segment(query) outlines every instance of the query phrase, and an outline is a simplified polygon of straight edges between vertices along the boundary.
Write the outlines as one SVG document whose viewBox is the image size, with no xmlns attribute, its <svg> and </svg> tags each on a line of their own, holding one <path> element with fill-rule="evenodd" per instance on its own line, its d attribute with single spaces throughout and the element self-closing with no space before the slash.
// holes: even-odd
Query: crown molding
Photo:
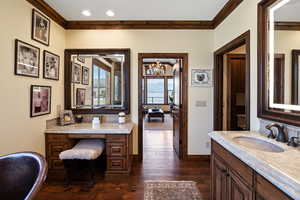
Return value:
<svg viewBox="0 0 300 200">
<path fill-rule="evenodd" d="M 150 21 L 68 21 L 68 22 L 65 28 L 68 29 L 213 29 L 213 27 L 211 21 L 154 21 L 148 20 Z"/>
<path fill-rule="evenodd" d="M 229 0 L 225 5 L 218 13 L 214 18 L 212 21 L 213 29 L 214 29 L 224 21 L 242 2 L 244 0 Z"/>
<path fill-rule="evenodd" d="M 300 30 L 300 22 L 285 22 L 281 21 L 283 22 L 275 22 L 275 30 Z"/>
<path fill-rule="evenodd" d="M 46 15 L 54 21 L 60 25 L 61 25 L 64 29 L 67 23 L 67 20 L 65 19 L 57 12 L 52 8 L 45 2 L 42 0 L 25 0 L 27 1 Z"/>
<path fill-rule="evenodd" d="M 186 21 L 188 20 L 176 20 L 172 21 L 166 20 L 151 20 L 143 21 L 145 20 L 117 21 L 68 21 L 52 8 L 43 0 L 26 0 L 54 21 L 66 29 L 194 29 L 198 30 L 203 29 L 214 29 L 226 19 L 232 12 L 243 0 L 229 0 L 216 16 L 215 16 L 213 20 L 208 21 L 194 20 Z"/>
</svg>

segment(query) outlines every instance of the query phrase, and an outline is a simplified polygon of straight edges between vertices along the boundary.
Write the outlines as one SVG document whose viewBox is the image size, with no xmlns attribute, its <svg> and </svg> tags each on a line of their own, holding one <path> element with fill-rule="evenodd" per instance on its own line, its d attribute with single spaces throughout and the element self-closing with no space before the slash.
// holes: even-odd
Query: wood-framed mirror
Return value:
<svg viewBox="0 0 300 200">
<path fill-rule="evenodd" d="M 130 49 L 65 49 L 65 109 L 72 110 L 74 114 L 116 114 L 120 112 L 130 113 Z"/>
<path fill-rule="evenodd" d="M 260 118 L 272 120 L 293 125 L 300 126 L 300 108 L 299 91 L 300 77 L 299 62 L 300 46 L 300 15 L 299 11 L 300 7 L 300 0 L 262 0 L 258 5 L 258 111 L 258 117 Z"/>
</svg>

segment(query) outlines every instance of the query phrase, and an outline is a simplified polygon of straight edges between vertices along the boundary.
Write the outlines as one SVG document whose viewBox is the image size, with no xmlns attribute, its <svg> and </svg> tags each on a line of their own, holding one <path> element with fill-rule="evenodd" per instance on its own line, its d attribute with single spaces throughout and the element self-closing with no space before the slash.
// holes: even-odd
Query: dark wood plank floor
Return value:
<svg viewBox="0 0 300 200">
<path fill-rule="evenodd" d="M 133 165 L 132 175 L 121 178 L 104 178 L 104 176 L 99 174 L 97 177 L 97 185 L 96 183 L 92 189 L 81 185 L 79 185 L 68 187 L 64 187 L 63 183 L 57 182 L 48 182 L 37 196 L 36 200 L 142 200 L 144 193 L 144 180 L 191 180 L 196 182 L 204 200 L 209 200 L 210 178 L 210 166 L 208 161 L 193 160 L 187 161 L 182 161 L 178 160 L 172 149 L 172 131 L 145 131 L 144 158 L 144 162 L 135 161 Z"/>
</svg>

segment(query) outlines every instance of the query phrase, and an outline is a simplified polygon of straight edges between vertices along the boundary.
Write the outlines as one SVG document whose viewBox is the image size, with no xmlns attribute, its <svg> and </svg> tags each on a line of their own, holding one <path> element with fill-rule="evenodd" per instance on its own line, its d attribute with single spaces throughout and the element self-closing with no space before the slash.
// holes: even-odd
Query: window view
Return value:
<svg viewBox="0 0 300 200">
<path fill-rule="evenodd" d="M 174 103 L 173 102 L 173 94 L 174 90 L 173 79 L 171 78 L 172 79 L 167 79 L 168 81 L 168 104 Z"/>
<path fill-rule="evenodd" d="M 147 79 L 147 104 L 164 104 L 164 79 Z"/>
</svg>

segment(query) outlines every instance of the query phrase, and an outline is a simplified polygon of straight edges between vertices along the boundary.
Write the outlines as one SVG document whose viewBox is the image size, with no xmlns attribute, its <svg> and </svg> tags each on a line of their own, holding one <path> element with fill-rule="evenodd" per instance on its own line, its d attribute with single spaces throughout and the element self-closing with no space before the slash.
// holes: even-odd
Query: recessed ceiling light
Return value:
<svg viewBox="0 0 300 200">
<path fill-rule="evenodd" d="M 116 14 L 111 10 L 107 10 L 106 13 L 107 16 L 112 17 Z"/>
<path fill-rule="evenodd" d="M 91 14 L 90 10 L 83 10 L 81 13 L 82 15 L 87 16 L 91 16 Z"/>
</svg>

